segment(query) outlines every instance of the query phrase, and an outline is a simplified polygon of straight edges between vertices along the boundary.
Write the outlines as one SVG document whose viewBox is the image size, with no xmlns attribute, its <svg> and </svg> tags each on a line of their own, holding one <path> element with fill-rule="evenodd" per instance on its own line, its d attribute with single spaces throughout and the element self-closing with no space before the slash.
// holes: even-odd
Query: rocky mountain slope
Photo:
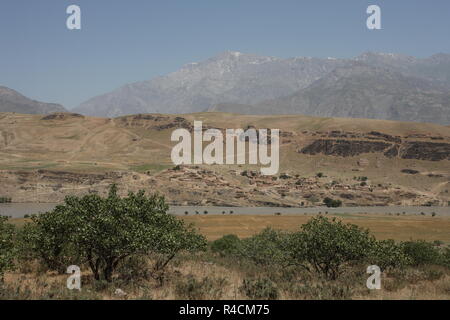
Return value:
<svg viewBox="0 0 450 320">
<path fill-rule="evenodd" d="M 218 103 L 231 103 L 252 104 L 267 99 L 271 99 L 290 94 L 307 86 L 335 68 L 344 64 L 345 61 L 330 59 L 304 58 L 281 59 L 229 51 L 222 53 L 205 61 L 186 65 L 178 71 L 170 74 L 147 81 L 126 85 L 112 92 L 91 99 L 83 103 L 72 111 L 87 115 L 111 117 L 137 113 L 186 113 L 203 111 Z"/>
<path fill-rule="evenodd" d="M 365 53 L 353 59 L 315 58 L 298 58 L 282 59 L 235 52 L 225 52 L 203 62 L 189 64 L 173 73 L 147 81 L 126 85 L 109 93 L 90 99 L 73 110 L 86 115 L 112 117 L 129 114 L 144 113 L 182 113 L 199 112 L 204 110 L 253 114 L 308 114 L 322 116 L 360 117 L 409 121 L 437 122 L 443 124 L 449 123 L 445 115 L 450 108 L 450 55 L 438 54 L 426 59 L 420 59 L 404 55 L 377 53 Z"/>
<path fill-rule="evenodd" d="M 14 90 L 0 85 L 0 112 L 13 112 L 27 114 L 47 114 L 55 112 L 62 112 L 66 111 L 62 105 L 51 103 L 46 103 L 33 100 L 26 97 Z"/>
<path fill-rule="evenodd" d="M 256 111 L 261 114 L 269 114 L 275 110 L 282 114 L 301 114 L 330 117 L 341 117 L 364 118 L 407 121 L 430 122 L 444 124 L 450 123 L 450 93 L 443 84 L 430 81 L 425 79 L 405 75 L 399 72 L 377 67 L 371 67 L 359 62 L 355 62 L 345 67 L 338 68 L 312 84 L 308 87 L 289 96 L 261 103 L 255 106 L 250 112 Z"/>
</svg>

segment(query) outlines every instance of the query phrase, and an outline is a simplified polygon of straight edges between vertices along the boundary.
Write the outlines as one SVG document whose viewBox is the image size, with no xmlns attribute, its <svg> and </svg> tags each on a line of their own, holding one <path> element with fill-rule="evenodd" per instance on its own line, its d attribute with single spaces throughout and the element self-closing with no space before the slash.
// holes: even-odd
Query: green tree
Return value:
<svg viewBox="0 0 450 320">
<path fill-rule="evenodd" d="M 411 263 L 411 259 L 403 251 L 402 244 L 398 244 L 393 240 L 382 240 L 380 241 L 376 241 L 373 246 L 368 261 L 370 264 L 374 264 L 380 267 L 381 270 L 383 271 L 389 268 L 403 268 Z"/>
<path fill-rule="evenodd" d="M 224 256 L 234 255 L 238 253 L 240 245 L 241 245 L 241 241 L 236 235 L 232 234 L 228 235 L 226 235 L 221 238 L 216 240 L 211 243 L 211 251 L 215 253 L 217 253 L 223 257 Z"/>
<path fill-rule="evenodd" d="M 325 205 L 330 208 L 332 207 L 334 208 L 341 207 L 342 205 L 342 201 L 340 200 L 335 200 L 328 197 L 326 197 L 323 202 L 324 202 Z"/>
<path fill-rule="evenodd" d="M 65 204 L 57 207 L 54 211 L 35 217 L 33 222 L 39 236 L 34 238 L 37 246 L 42 248 L 40 254 L 45 260 L 49 256 L 58 258 L 58 263 L 65 263 L 65 268 L 77 259 L 87 263 L 97 280 L 103 279 L 110 282 L 117 267 L 124 259 L 133 256 L 143 255 L 151 253 L 157 256 L 154 272 L 158 274 L 158 279 L 162 279 L 163 270 L 178 252 L 185 250 L 194 252 L 206 248 L 206 241 L 203 236 L 197 234 L 191 225 L 186 226 L 183 221 L 171 215 L 167 214 L 168 208 L 164 198 L 158 195 L 154 195 L 147 197 L 143 190 L 136 193 L 129 193 L 127 197 L 122 198 L 117 195 L 117 188 L 114 184 L 110 189 L 109 194 L 106 198 L 93 194 L 82 197 L 69 196 L 65 200 Z M 46 236 L 48 240 L 42 244 L 43 239 L 40 235 Z M 68 258 L 62 253 L 72 253 Z"/>
<path fill-rule="evenodd" d="M 413 266 L 417 266 L 429 264 L 440 264 L 442 259 L 441 253 L 438 248 L 437 248 L 431 243 L 421 240 L 416 241 L 411 241 L 403 242 L 402 245 L 403 252 L 409 257 Z"/>
<path fill-rule="evenodd" d="M 344 265 L 364 260 L 368 255 L 375 241 L 374 237 L 370 235 L 368 231 L 351 224 L 344 224 L 334 218 L 331 220 L 323 216 L 319 216 L 310 220 L 309 222 L 302 226 L 302 230 L 294 235 L 291 239 L 290 250 L 293 257 L 297 259 L 299 263 L 305 262 L 309 263 L 316 272 L 323 275 L 327 278 L 333 280 L 337 278 L 340 274 Z"/>
<path fill-rule="evenodd" d="M 287 251 L 287 245 L 288 233 L 276 230 L 270 228 L 266 228 L 260 233 L 248 238 L 242 240 L 239 250 L 239 254 L 258 265 L 286 264 L 288 256 Z"/>
<path fill-rule="evenodd" d="M 34 259 L 40 259 L 44 266 L 51 270 L 57 271 L 61 274 L 65 273 L 68 266 L 74 264 L 80 264 L 80 258 L 70 239 L 70 237 L 73 227 L 69 218 L 66 214 L 66 207 L 59 205 L 52 211 L 39 215 L 32 216 L 32 222 L 25 224 L 23 228 L 19 231 L 18 239 L 19 253 L 19 258 L 23 260 Z"/>
</svg>

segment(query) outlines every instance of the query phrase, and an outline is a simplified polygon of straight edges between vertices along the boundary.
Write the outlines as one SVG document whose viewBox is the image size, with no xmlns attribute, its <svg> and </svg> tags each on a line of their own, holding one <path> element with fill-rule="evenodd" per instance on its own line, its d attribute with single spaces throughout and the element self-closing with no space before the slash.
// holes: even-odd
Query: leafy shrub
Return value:
<svg viewBox="0 0 450 320">
<path fill-rule="evenodd" d="M 331 207 L 337 208 L 342 206 L 342 201 L 340 200 L 335 200 L 328 197 L 323 200 L 325 201 L 323 201 L 326 206 L 330 208 Z"/>
<path fill-rule="evenodd" d="M 140 191 L 136 194 L 130 192 L 128 197 L 120 198 L 117 194 L 117 188 L 114 184 L 110 189 L 108 197 L 104 198 L 92 193 L 81 198 L 72 196 L 65 199 L 65 204 L 57 207 L 53 211 L 34 217 L 33 222 L 24 230 L 25 237 L 29 237 L 33 246 L 44 260 L 50 265 L 58 268 L 62 266 L 66 267 L 79 259 L 87 262 L 96 280 L 104 279 L 110 283 L 117 266 L 126 258 L 151 252 L 158 254 L 159 258 L 156 263 L 153 270 L 156 277 L 161 281 L 165 268 L 178 252 L 203 250 L 206 246 L 206 241 L 204 237 L 196 233 L 192 226 L 185 226 L 183 221 L 167 213 L 168 207 L 163 197 L 156 195 L 146 197 L 144 191 Z"/>
<path fill-rule="evenodd" d="M 417 241 L 411 241 L 403 242 L 402 245 L 403 252 L 411 259 L 411 263 L 413 266 L 417 266 L 429 264 L 438 264 L 442 262 L 441 255 L 438 249 L 431 243 L 424 241 L 421 240 Z"/>
<path fill-rule="evenodd" d="M 286 250 L 287 241 L 288 234 L 280 231 L 274 230 L 270 228 L 266 228 L 261 232 L 249 238 L 242 240 L 239 251 L 240 255 L 256 264 L 265 266 L 273 264 L 284 264 L 288 256 Z"/>
<path fill-rule="evenodd" d="M 230 235 L 226 235 L 221 238 L 216 240 L 211 243 L 211 251 L 220 254 L 223 258 L 223 256 L 227 256 L 234 255 L 238 253 L 240 244 L 241 244 L 241 241 L 236 235 L 232 234 Z"/>
<path fill-rule="evenodd" d="M 376 240 L 366 231 L 353 224 L 344 224 L 334 218 L 330 220 L 322 215 L 311 220 L 302 226 L 302 230 L 292 235 L 289 242 L 289 251 L 292 259 L 299 264 L 306 262 L 313 267 L 316 272 L 323 275 L 328 279 L 334 280 L 339 276 L 344 265 L 362 261 L 367 257 Z"/>
<path fill-rule="evenodd" d="M 77 254 L 72 244 L 69 240 L 69 236 L 72 228 L 65 214 L 65 210 L 63 206 L 57 206 L 53 211 L 42 214 L 39 216 L 32 216 L 32 222 L 25 224 L 23 228 L 19 231 L 18 239 L 19 253 L 19 260 L 24 261 L 35 259 L 39 260 L 41 267 L 51 270 L 57 271 L 61 274 L 65 273 L 68 266 L 75 264 L 78 265 L 80 261 L 80 257 Z"/>
<path fill-rule="evenodd" d="M 403 268 L 411 263 L 411 259 L 405 254 L 401 245 L 396 243 L 394 240 L 382 240 L 380 241 L 376 241 L 372 247 L 368 261 L 370 264 L 374 264 L 380 267 L 381 270 L 385 270 L 389 268 Z"/>
<path fill-rule="evenodd" d="M 8 197 L 6 197 L 2 196 L 1 198 L 0 196 L 0 203 L 10 203 L 12 202 L 12 198 Z"/>
<path fill-rule="evenodd" d="M 446 247 L 448 248 L 443 249 L 442 254 L 441 252 L 442 258 L 442 264 L 447 267 L 450 268 L 450 247 Z"/>
<path fill-rule="evenodd" d="M 240 286 L 240 291 L 244 294 L 251 299 L 256 300 L 274 300 L 278 299 L 279 295 L 278 289 L 275 284 L 271 281 L 263 278 L 257 279 L 244 279 L 241 288 Z"/>
<path fill-rule="evenodd" d="M 14 242 L 14 238 L 15 230 L 13 226 L 7 223 L 7 218 L 0 215 L 0 282 L 2 282 L 5 271 L 13 269 L 14 265 L 15 249 Z"/>
</svg>

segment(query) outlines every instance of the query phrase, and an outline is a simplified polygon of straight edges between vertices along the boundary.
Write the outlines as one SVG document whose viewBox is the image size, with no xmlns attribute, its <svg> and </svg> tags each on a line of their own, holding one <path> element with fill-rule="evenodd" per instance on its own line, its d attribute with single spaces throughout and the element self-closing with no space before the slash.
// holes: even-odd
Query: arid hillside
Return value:
<svg viewBox="0 0 450 320">
<path fill-rule="evenodd" d="M 424 123 L 338 118 L 317 118 L 295 115 L 269 116 L 252 116 L 210 112 L 182 115 L 149 114 L 126 116 L 112 119 L 88 117 L 76 114 L 62 113 L 47 115 L 26 115 L 0 112 L 0 196 L 12 197 L 13 202 L 59 202 L 68 194 L 98 193 L 104 194 L 111 183 L 119 183 L 122 191 L 143 189 L 164 194 L 172 204 L 195 205 L 264 206 L 308 206 L 321 204 L 325 196 L 341 200 L 346 205 L 448 205 L 450 198 L 450 127 Z M 183 166 L 176 169 L 170 159 L 171 149 L 176 143 L 170 141 L 171 132 L 178 127 L 193 131 L 193 120 L 202 120 L 205 128 L 265 128 L 281 130 L 280 169 L 278 176 L 260 176 L 259 166 L 243 165 Z"/>
</svg>

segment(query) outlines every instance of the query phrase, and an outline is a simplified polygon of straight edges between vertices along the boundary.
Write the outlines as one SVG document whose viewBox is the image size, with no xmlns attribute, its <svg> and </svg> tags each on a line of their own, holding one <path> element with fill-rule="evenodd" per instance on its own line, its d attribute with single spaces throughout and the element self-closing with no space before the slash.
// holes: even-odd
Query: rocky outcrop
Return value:
<svg viewBox="0 0 450 320">
<path fill-rule="evenodd" d="M 450 144 L 446 143 L 423 142 L 415 141 L 413 142 L 407 142 L 404 147 L 401 153 L 401 157 L 404 159 L 409 159 L 426 160 L 433 161 L 450 160 Z"/>
<path fill-rule="evenodd" d="M 321 154 L 339 156 L 344 157 L 348 157 L 355 156 L 366 153 L 382 152 L 392 145 L 391 144 L 379 141 L 348 140 L 340 140 L 324 139 L 320 139 L 315 141 L 311 144 L 299 151 L 302 152 L 300 153 L 313 155 L 321 153 Z"/>
<path fill-rule="evenodd" d="M 80 114 L 75 113 L 57 112 L 45 116 L 40 119 L 43 120 L 66 120 L 72 118 L 84 118 L 84 116 Z"/>
<path fill-rule="evenodd" d="M 310 144 L 299 151 L 300 153 L 313 155 L 320 154 L 335 156 L 347 157 L 356 156 L 365 153 L 383 153 L 385 157 L 392 158 L 399 157 L 403 159 L 410 159 L 432 161 L 450 160 L 450 144 L 446 143 L 442 143 L 421 141 L 409 141 L 402 143 L 389 143 L 382 141 L 352 140 L 336 139 L 320 139 L 314 141 Z M 395 137 L 391 137 L 387 135 L 380 134 L 380 138 L 398 141 Z"/>
<path fill-rule="evenodd" d="M 139 115 L 127 116 L 118 118 L 120 125 L 128 127 L 143 127 L 146 129 L 151 129 L 160 131 L 168 129 L 180 128 L 184 128 L 192 132 L 193 130 L 193 125 L 189 121 L 182 117 L 173 117 L 160 115 L 144 114 L 137 114 Z"/>
</svg>

